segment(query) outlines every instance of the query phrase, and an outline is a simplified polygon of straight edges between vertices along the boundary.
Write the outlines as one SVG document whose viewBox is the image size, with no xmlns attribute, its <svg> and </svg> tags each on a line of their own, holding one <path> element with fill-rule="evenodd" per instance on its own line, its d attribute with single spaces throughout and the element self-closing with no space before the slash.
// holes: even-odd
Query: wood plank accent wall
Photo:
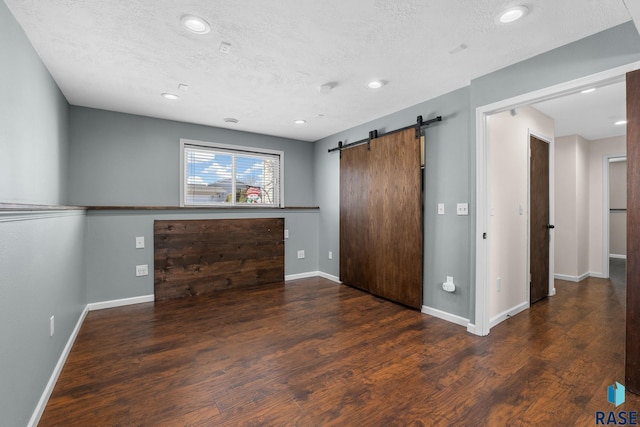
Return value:
<svg viewBox="0 0 640 427">
<path fill-rule="evenodd" d="M 640 237 L 640 185 L 640 71 L 635 71 L 627 74 L 626 82 L 627 133 L 627 250 L 626 273 L 626 358 L 625 375 L 626 389 L 640 395 Z"/>
<path fill-rule="evenodd" d="M 419 141 L 413 128 L 371 140 L 370 149 L 365 144 L 343 151 L 340 168 L 340 277 L 343 283 L 368 291 L 375 295 L 418 309 L 422 306 L 422 239 L 422 191 Z"/>
<path fill-rule="evenodd" d="M 261 218 L 256 219 L 182 220 L 158 220 L 154 222 L 154 280 L 155 300 L 160 300 L 215 293 L 225 289 L 246 287 L 284 281 L 284 218 Z"/>
</svg>

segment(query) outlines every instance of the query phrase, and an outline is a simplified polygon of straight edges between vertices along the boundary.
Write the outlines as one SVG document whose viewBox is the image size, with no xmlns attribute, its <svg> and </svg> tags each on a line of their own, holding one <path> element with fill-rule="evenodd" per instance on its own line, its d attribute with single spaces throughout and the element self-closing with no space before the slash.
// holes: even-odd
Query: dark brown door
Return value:
<svg viewBox="0 0 640 427">
<path fill-rule="evenodd" d="M 340 166 L 340 278 L 343 283 L 366 290 L 375 295 L 415 308 L 420 308 L 422 304 L 422 217 L 420 147 L 413 128 L 371 140 L 370 147 L 366 144 L 343 151 Z"/>
<path fill-rule="evenodd" d="M 640 233 L 640 71 L 627 73 L 626 82 L 627 141 L 627 247 L 626 280 L 626 355 L 625 379 L 627 390 L 640 395 L 640 241 L 638 237 Z"/>
<path fill-rule="evenodd" d="M 542 299 L 548 295 L 549 285 L 550 237 L 551 227 L 550 222 L 549 203 L 549 144 L 531 135 L 530 140 L 531 155 L 530 162 L 530 197 L 531 201 L 530 216 L 530 303 L 532 304 Z"/>
</svg>

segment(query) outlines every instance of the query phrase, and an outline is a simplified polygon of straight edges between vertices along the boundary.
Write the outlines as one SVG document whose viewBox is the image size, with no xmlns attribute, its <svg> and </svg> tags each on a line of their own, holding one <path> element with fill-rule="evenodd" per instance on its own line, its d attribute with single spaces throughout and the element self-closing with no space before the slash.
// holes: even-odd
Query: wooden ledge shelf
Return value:
<svg viewBox="0 0 640 427">
<path fill-rule="evenodd" d="M 254 210 L 267 211 L 298 210 L 319 210 L 319 206 L 300 206 L 279 208 L 269 207 L 237 206 L 168 206 L 89 206 L 85 208 L 90 211 L 115 210 L 152 210 L 156 211 L 167 210 L 179 210 L 184 211 L 189 210 L 208 211 L 231 210 L 237 210 L 250 211 Z"/>
<path fill-rule="evenodd" d="M 88 209 L 85 207 L 74 206 L 52 205 L 21 204 L 9 203 L 0 203 L 0 212 L 11 212 L 40 211 L 44 212 L 51 211 L 63 211 L 84 210 Z"/>
<path fill-rule="evenodd" d="M 208 211 L 235 210 L 250 211 L 254 210 L 265 211 L 282 211 L 305 210 L 319 210 L 319 206 L 294 206 L 281 208 L 265 207 L 241 206 L 195 206 L 191 207 L 171 206 L 75 206 L 53 205 L 24 204 L 12 203 L 0 203 L 0 212 L 22 212 L 31 211 L 36 212 L 59 211 L 75 211 L 73 210 L 90 211 L 125 210 L 134 211 L 166 211 L 173 210 L 186 211 L 190 210 L 201 211 Z"/>
</svg>

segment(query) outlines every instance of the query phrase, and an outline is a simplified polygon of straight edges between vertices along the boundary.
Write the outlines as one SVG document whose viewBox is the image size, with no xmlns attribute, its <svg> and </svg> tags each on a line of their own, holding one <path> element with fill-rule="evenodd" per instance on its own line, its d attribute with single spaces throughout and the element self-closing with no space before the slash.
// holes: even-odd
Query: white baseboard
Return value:
<svg viewBox="0 0 640 427">
<path fill-rule="evenodd" d="M 577 282 L 578 280 L 577 276 L 573 276 L 561 274 L 554 274 L 554 279 L 559 280 L 574 282 Z"/>
<path fill-rule="evenodd" d="M 592 276 L 593 273 L 587 272 L 586 272 L 581 275 L 577 277 L 577 281 L 579 282 L 587 278 Z"/>
<path fill-rule="evenodd" d="M 609 256 L 610 258 L 619 259 L 625 259 L 625 261 L 627 257 L 626 255 L 616 254 L 610 254 Z"/>
<path fill-rule="evenodd" d="M 99 302 L 91 303 L 87 304 L 88 311 L 92 311 L 105 309 L 148 302 L 154 302 L 154 294 L 151 295 L 147 295 L 128 298 Z"/>
<path fill-rule="evenodd" d="M 27 425 L 29 427 L 36 427 L 38 424 L 47 404 L 59 376 L 63 368 L 67 358 L 76 339 L 80 329 L 88 311 L 88 307 L 85 307 L 80 316 L 61 354 L 49 380 Z"/>
<path fill-rule="evenodd" d="M 589 277 L 600 278 L 608 278 L 603 275 L 603 273 L 590 272 L 589 275 Z"/>
<path fill-rule="evenodd" d="M 329 280 L 333 281 L 337 283 L 342 283 L 339 278 L 339 277 L 320 271 L 319 274 L 319 276 Z"/>
<path fill-rule="evenodd" d="M 469 326 L 469 319 L 464 318 L 456 315 L 423 305 L 421 311 L 422 313 L 427 314 L 452 323 L 463 326 Z"/>
<path fill-rule="evenodd" d="M 559 274 L 554 274 L 554 278 L 560 280 L 575 282 L 579 282 L 591 276 L 592 276 L 593 273 L 592 273 L 587 272 L 579 276 L 574 276 Z"/>
<path fill-rule="evenodd" d="M 321 277 L 338 283 L 342 283 L 338 277 L 319 271 L 313 271 L 309 272 L 289 275 L 285 275 L 285 281 L 301 279 L 313 277 Z"/>
<path fill-rule="evenodd" d="M 505 320 L 525 310 L 529 307 L 529 302 L 525 301 L 497 315 L 490 319 L 489 326 L 491 328 L 495 326 Z"/>
<path fill-rule="evenodd" d="M 319 275 L 320 271 L 314 271 L 310 272 L 300 273 L 297 274 L 285 275 L 284 281 L 288 281 L 307 278 L 320 276 Z"/>
</svg>

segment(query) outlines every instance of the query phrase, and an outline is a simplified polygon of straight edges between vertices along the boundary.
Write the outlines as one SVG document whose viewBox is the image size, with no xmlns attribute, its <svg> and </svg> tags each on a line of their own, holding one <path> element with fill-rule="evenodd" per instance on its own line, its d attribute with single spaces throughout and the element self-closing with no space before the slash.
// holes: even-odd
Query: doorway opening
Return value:
<svg viewBox="0 0 640 427">
<path fill-rule="evenodd" d="M 603 160 L 603 187 L 604 193 L 603 202 L 603 217 L 605 221 L 603 228 L 603 266 L 606 266 L 606 276 L 613 281 L 624 281 L 624 273 L 626 265 L 627 209 L 626 193 L 627 185 L 626 179 L 627 173 L 627 160 L 626 155 L 608 155 Z"/>
<path fill-rule="evenodd" d="M 489 123 L 497 114 L 521 109 L 530 105 L 580 92 L 595 87 L 602 87 L 625 81 L 625 73 L 640 68 L 640 62 L 621 67 L 509 99 L 492 104 L 476 108 L 476 185 L 477 203 L 476 232 L 476 309 L 475 324 L 469 324 L 468 328 L 469 332 L 479 335 L 487 335 L 491 327 L 512 315 L 527 308 L 528 302 L 523 306 L 511 306 L 511 310 L 502 318 L 495 318 L 495 311 L 491 313 L 491 292 L 500 286 L 500 282 L 490 276 L 491 268 L 491 261 L 497 254 L 493 254 L 490 229 L 492 210 L 492 193 L 489 164 L 494 160 L 490 155 L 490 136 Z M 551 208 L 551 216 L 549 224 L 553 224 L 553 208 Z M 553 293 L 552 287 L 549 294 Z M 553 180 L 553 169 L 551 172 Z M 598 277 L 597 274 L 590 275 Z M 604 272 L 603 266 L 602 277 Z"/>
</svg>

